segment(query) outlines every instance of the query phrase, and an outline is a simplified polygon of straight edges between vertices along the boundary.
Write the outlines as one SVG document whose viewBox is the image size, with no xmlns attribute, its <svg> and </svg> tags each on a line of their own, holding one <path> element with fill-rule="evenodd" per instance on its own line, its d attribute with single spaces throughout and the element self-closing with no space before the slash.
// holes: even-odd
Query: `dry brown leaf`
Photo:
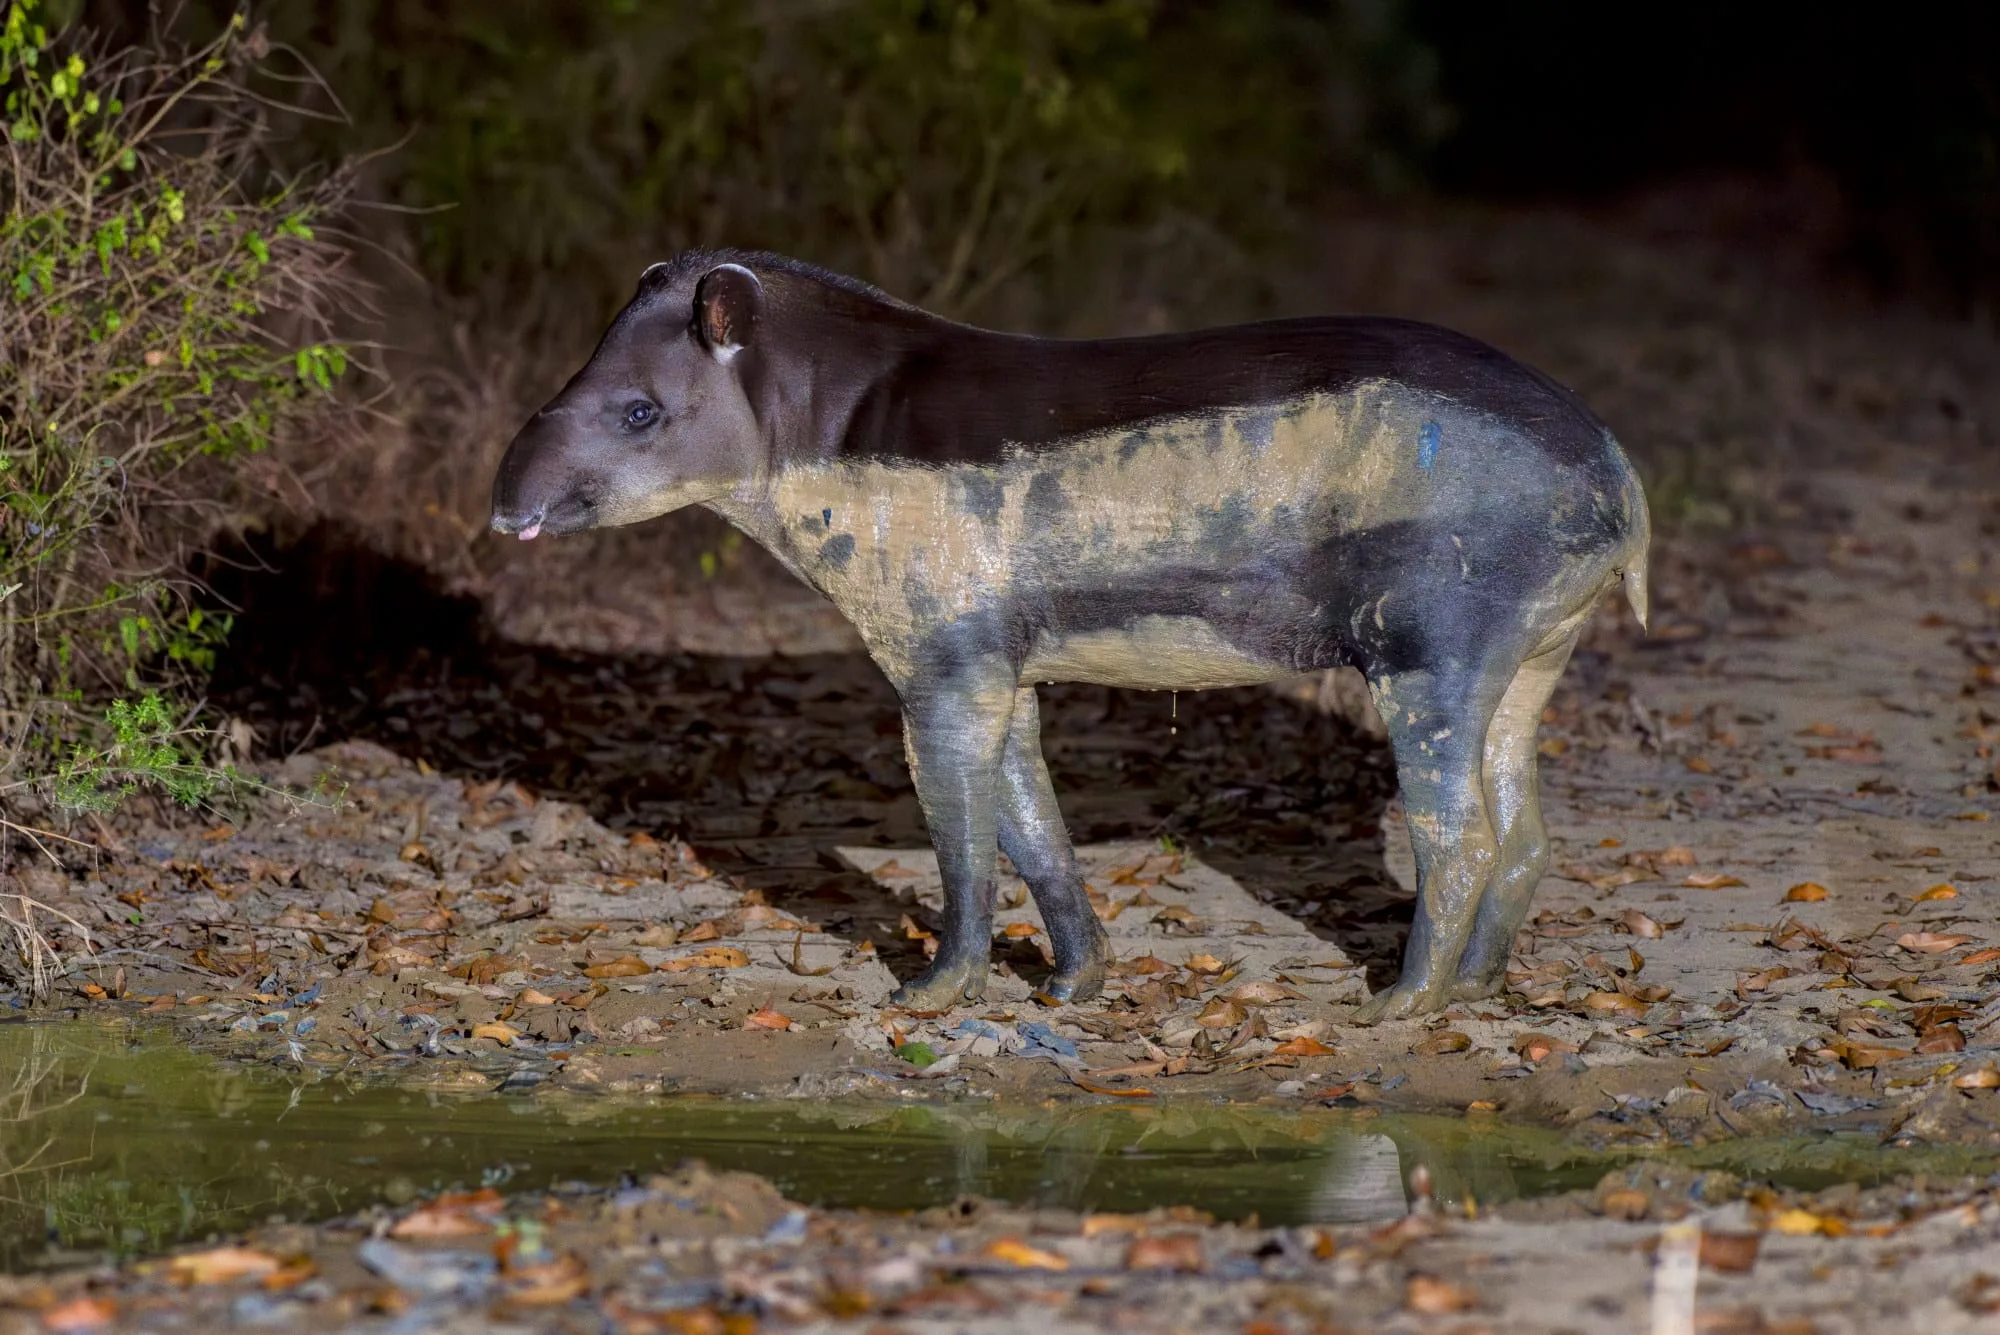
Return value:
<svg viewBox="0 0 2000 1335">
<path fill-rule="evenodd" d="M 1190 1232 L 1162 1235 L 1142 1236 L 1134 1239 L 1127 1252 L 1124 1266 L 1129 1270 L 1164 1270 L 1192 1274 L 1205 1270 L 1206 1260 L 1200 1235 Z"/>
<path fill-rule="evenodd" d="M 471 1031 L 471 1037 L 490 1039 L 505 1045 L 512 1045 L 520 1036 L 523 1031 L 503 1022 L 497 1021 L 491 1021 L 474 1025 Z"/>
<path fill-rule="evenodd" d="M 1018 1238 L 1006 1237 L 989 1244 L 984 1250 L 985 1256 L 1006 1264 L 1022 1268 L 1065 1270 L 1069 1268 L 1069 1261 L 1060 1254 L 1032 1246 Z"/>
<path fill-rule="evenodd" d="M 1739 887 L 1745 884 L 1741 879 L 1726 873 L 1691 873 L 1684 877 L 1682 884 L 1687 887 L 1705 890 L 1711 890 L 1730 887 Z"/>
<path fill-rule="evenodd" d="M 1928 888 L 1915 897 L 1916 902 L 1951 899 L 1958 897 L 1959 893 L 1955 886 L 1946 883 L 1941 883 Z"/>
<path fill-rule="evenodd" d="M 444 1194 L 424 1204 L 391 1227 L 390 1235 L 397 1238 L 439 1238 L 468 1236 L 487 1233 L 505 1205 L 501 1196 L 491 1187 L 476 1192 Z"/>
<path fill-rule="evenodd" d="M 610 961 L 585 967 L 582 971 L 585 977 L 596 979 L 636 977 L 652 972 L 652 967 L 636 955 L 626 955 Z"/>
<path fill-rule="evenodd" d="M 1273 1050 L 1274 1055 L 1309 1057 L 1333 1055 L 1335 1049 L 1314 1038 L 1307 1036 L 1301 1036 L 1277 1045 Z"/>
<path fill-rule="evenodd" d="M 1916 1051 L 1925 1054 L 1939 1054 L 1963 1051 L 1966 1044 L 1962 1031 L 1954 1024 L 1945 1023 L 1933 1026 L 1920 1033 Z"/>
<path fill-rule="evenodd" d="M 1225 971 L 1226 964 L 1212 954 L 1203 953 L 1188 957 L 1185 967 L 1194 972 L 1204 974 L 1219 974 Z"/>
<path fill-rule="evenodd" d="M 1006 925 L 1002 930 L 1002 935 L 1010 939 L 1019 939 L 1031 937 L 1037 934 L 1040 929 L 1031 923 L 1018 921 Z"/>
<path fill-rule="evenodd" d="M 750 959 L 744 952 L 733 947 L 715 946 L 705 948 L 692 955 L 662 962 L 658 967 L 659 971 L 674 973 L 700 968 L 740 968 L 750 965 Z"/>
<path fill-rule="evenodd" d="M 1809 881 L 1796 884 L 1789 888 L 1784 898 L 1788 902 L 1822 902 L 1828 897 L 1829 891 L 1824 885 Z"/>
<path fill-rule="evenodd" d="M 1643 1016 L 1650 1008 L 1649 1003 L 1619 992 L 1594 991 L 1585 996 L 1581 1003 L 1585 1009 L 1602 1014 L 1616 1014 Z"/>
<path fill-rule="evenodd" d="M 793 1023 L 790 1018 L 766 1006 L 746 1018 L 746 1027 L 754 1029 L 778 1031 L 790 1030 Z"/>
<path fill-rule="evenodd" d="M 1974 937 L 1961 934 L 1942 934 L 1925 931 L 1908 933 L 1898 937 L 1895 944 L 1905 949 L 1926 953 L 1942 953 L 1972 942 Z"/>
<path fill-rule="evenodd" d="M 1405 1305 L 1408 1310 L 1425 1315 L 1446 1315 L 1469 1310 L 1477 1305 L 1477 1297 L 1470 1290 L 1446 1280 L 1422 1274 L 1412 1274 L 1406 1283 Z"/>
<path fill-rule="evenodd" d="M 1578 1051 L 1578 1046 L 1548 1033 L 1528 1032 L 1517 1036 L 1512 1045 L 1514 1051 L 1528 1061 L 1538 1063 L 1555 1053 L 1574 1053 Z"/>
<path fill-rule="evenodd" d="M 1959 965 L 1974 965 L 1990 963 L 2000 959 L 2000 948 L 1984 948 L 1967 955 L 1959 961 Z"/>
<path fill-rule="evenodd" d="M 1955 1087 L 1967 1089 L 1983 1089 L 2000 1088 L 2000 1070 L 1990 1067 L 1983 1067 L 1962 1072 L 1953 1077 L 1952 1083 Z"/>
<path fill-rule="evenodd" d="M 505 1293 L 509 1304 L 533 1306 L 553 1306 L 568 1303 L 588 1292 L 590 1284 L 589 1272 L 582 1259 L 571 1253 L 549 1262 L 525 1266 L 511 1272 L 510 1278 L 515 1284 Z"/>
<path fill-rule="evenodd" d="M 1735 1233 L 1704 1230 L 1700 1235 L 1699 1248 L 1699 1262 L 1701 1266 L 1723 1273 L 1742 1273 L 1750 1271 L 1754 1266 L 1761 1246 L 1762 1236 L 1756 1233 Z"/>
<path fill-rule="evenodd" d="M 213 1249 L 174 1257 L 170 1265 L 170 1273 L 175 1280 L 183 1284 L 211 1284 L 226 1283 L 247 1278 L 262 1278 L 277 1272 L 281 1264 L 278 1258 L 263 1251 L 237 1246 L 223 1246 Z"/>
<path fill-rule="evenodd" d="M 1196 1018 L 1196 1024 L 1210 1029 L 1233 1028 L 1243 1023 L 1249 1017 L 1246 1009 L 1239 1003 L 1227 998 L 1218 997 L 1211 1000 Z"/>
<path fill-rule="evenodd" d="M 1462 1032 L 1446 1030 L 1431 1035 L 1413 1046 L 1412 1053 L 1419 1056 L 1438 1056 L 1468 1051 L 1472 1045 L 1471 1038 Z"/>
<path fill-rule="evenodd" d="M 1268 1005 L 1295 998 L 1300 994 L 1276 982 L 1262 980 L 1244 983 L 1227 994 L 1230 1000 L 1246 1005 Z"/>
<path fill-rule="evenodd" d="M 1125 976 L 1169 974 L 1176 972 L 1177 967 L 1151 954 L 1146 954 L 1126 958 L 1117 962 L 1110 971 Z"/>
<path fill-rule="evenodd" d="M 1619 920 L 1624 929 L 1631 934 L 1644 939 L 1657 939 L 1663 936 L 1666 929 L 1656 920 L 1636 908 L 1624 910 Z"/>
<path fill-rule="evenodd" d="M 1858 1043 L 1842 1040 L 1831 1044 L 1832 1049 L 1844 1064 L 1854 1070 L 1871 1069 L 1883 1063 L 1911 1055 L 1910 1050 Z"/>
<path fill-rule="evenodd" d="M 86 1295 L 81 1295 L 68 1301 L 47 1308 L 41 1314 L 42 1327 L 51 1332 L 69 1332 L 91 1330 L 114 1321 L 118 1314 L 118 1306 L 111 1298 Z"/>
<path fill-rule="evenodd" d="M 680 943 L 679 931 L 672 924 L 661 923 L 648 926 L 634 938 L 634 945 L 647 948 L 666 948 Z"/>
</svg>

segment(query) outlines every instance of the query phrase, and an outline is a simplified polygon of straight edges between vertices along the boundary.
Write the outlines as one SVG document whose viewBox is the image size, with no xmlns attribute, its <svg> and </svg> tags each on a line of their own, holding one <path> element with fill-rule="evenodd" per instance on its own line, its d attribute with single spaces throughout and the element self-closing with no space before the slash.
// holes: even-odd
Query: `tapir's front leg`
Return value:
<svg viewBox="0 0 2000 1335">
<path fill-rule="evenodd" d="M 997 844 L 997 783 L 1015 700 L 1016 674 L 1003 662 L 959 666 L 903 687 L 906 754 L 936 852 L 945 895 L 944 923 L 937 954 L 927 972 L 892 993 L 891 1003 L 916 1010 L 939 1010 L 981 998 L 989 970 Z"/>
<path fill-rule="evenodd" d="M 1043 919 L 1054 956 L 1055 971 L 1042 988 L 1044 995 L 1060 1001 L 1085 1001 L 1100 995 L 1110 959 L 1109 940 L 1089 902 L 1041 748 L 1038 701 L 1033 686 L 1019 688 L 999 781 L 999 843 L 1026 882 Z"/>
</svg>

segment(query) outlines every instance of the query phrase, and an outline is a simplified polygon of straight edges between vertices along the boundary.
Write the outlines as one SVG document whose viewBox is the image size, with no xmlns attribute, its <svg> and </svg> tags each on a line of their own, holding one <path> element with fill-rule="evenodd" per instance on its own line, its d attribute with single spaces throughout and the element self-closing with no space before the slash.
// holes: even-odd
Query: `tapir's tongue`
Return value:
<svg viewBox="0 0 2000 1335">
<path fill-rule="evenodd" d="M 526 541 L 536 538 L 541 530 L 541 521 L 538 520 L 518 532 L 519 540 Z"/>
</svg>

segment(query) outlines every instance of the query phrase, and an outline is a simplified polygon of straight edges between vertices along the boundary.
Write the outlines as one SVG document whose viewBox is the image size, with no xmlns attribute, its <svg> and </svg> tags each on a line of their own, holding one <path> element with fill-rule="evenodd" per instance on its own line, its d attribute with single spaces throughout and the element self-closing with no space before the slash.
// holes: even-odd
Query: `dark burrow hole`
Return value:
<svg viewBox="0 0 2000 1335">
<path fill-rule="evenodd" d="M 897 699 L 876 668 L 861 654 L 737 657 L 686 654 L 617 656 L 556 650 L 505 640 L 484 621 L 477 601 L 448 593 L 425 569 L 380 554 L 353 532 L 321 525 L 281 548 L 264 539 L 218 554 L 202 573 L 217 594 L 238 610 L 234 634 L 210 688 L 217 708 L 251 723 L 268 754 L 363 738 L 453 774 L 515 778 L 537 791 L 578 802 L 609 827 L 679 834 L 712 864 L 763 890 L 772 903 L 835 930 L 890 941 L 903 906 L 832 858 L 835 845 L 923 846 L 927 837 L 904 764 Z M 1262 687 L 1170 695 L 1084 685 L 1042 688 L 1044 749 L 1072 835 L 1080 842 L 1170 836 L 1366 965 L 1371 988 L 1394 979 L 1412 904 L 1383 866 L 1382 824 L 1395 779 L 1388 746 L 1341 719 Z"/>
</svg>

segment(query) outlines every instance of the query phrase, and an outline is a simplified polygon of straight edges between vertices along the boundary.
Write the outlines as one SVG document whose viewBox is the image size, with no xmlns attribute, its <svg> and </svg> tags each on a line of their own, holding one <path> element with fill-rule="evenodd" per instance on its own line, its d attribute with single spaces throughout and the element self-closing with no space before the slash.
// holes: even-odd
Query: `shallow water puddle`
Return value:
<svg viewBox="0 0 2000 1335">
<path fill-rule="evenodd" d="M 189 1051 L 164 1030 L 114 1024 L 0 1022 L 0 1271 L 82 1259 L 79 1253 L 141 1253 L 270 1219 L 312 1219 L 446 1188 L 540 1189 L 567 1182 L 609 1185 L 693 1159 L 768 1176 L 787 1197 L 818 1206 L 913 1209 L 977 1195 L 1019 1203 L 1114 1212 L 1187 1204 L 1228 1219 L 1256 1215 L 1267 1224 L 1364 1221 L 1402 1214 L 1408 1171 L 1424 1163 L 1442 1200 L 1493 1202 L 1589 1186 L 1622 1156 L 1587 1154 L 1549 1132 L 1482 1120 L 1202 1103 L 1030 1105 L 866 1099 L 843 1103 L 557 1095 L 441 1094 L 269 1066 L 229 1063 Z M 1803 1187 L 1957 1165 L 1824 1135 L 1787 1142 L 1739 1142 L 1674 1157 Z"/>
</svg>

